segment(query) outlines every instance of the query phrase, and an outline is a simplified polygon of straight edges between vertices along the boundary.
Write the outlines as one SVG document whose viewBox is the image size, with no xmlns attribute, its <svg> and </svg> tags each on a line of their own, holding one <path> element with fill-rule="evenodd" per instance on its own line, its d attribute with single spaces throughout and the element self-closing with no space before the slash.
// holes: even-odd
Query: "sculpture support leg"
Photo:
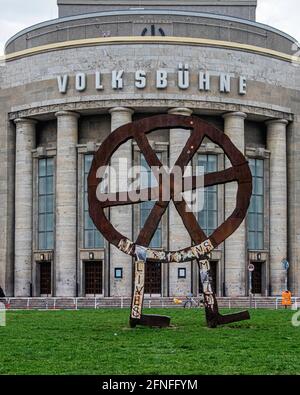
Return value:
<svg viewBox="0 0 300 395">
<path fill-rule="evenodd" d="M 130 322 L 130 326 L 133 328 L 138 325 L 154 327 L 168 327 L 170 324 L 170 317 L 157 315 L 143 315 L 142 312 L 144 296 L 145 270 L 145 264 L 152 264 L 146 262 L 142 260 L 135 260 L 135 273 L 133 295 L 131 309 Z"/>
<path fill-rule="evenodd" d="M 140 260 L 136 260 L 134 266 L 135 274 L 133 296 L 131 310 L 131 322 L 134 320 L 140 320 L 142 315 L 142 309 L 144 297 L 144 291 L 145 269 L 145 262 Z"/>
<path fill-rule="evenodd" d="M 220 325 L 251 319 L 248 311 L 226 315 L 224 316 L 220 314 L 216 297 L 215 293 L 212 287 L 211 281 L 210 270 L 210 266 L 209 262 L 207 258 L 202 260 L 198 260 L 198 263 L 200 272 L 200 276 L 203 288 L 204 300 L 205 311 L 207 324 L 209 328 L 215 328 Z"/>
</svg>

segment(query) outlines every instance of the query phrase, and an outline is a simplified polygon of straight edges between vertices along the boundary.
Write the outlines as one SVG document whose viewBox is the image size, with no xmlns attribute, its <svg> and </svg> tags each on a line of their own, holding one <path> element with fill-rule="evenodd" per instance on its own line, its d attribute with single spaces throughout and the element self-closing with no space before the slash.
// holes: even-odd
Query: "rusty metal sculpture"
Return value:
<svg viewBox="0 0 300 395">
<path fill-rule="evenodd" d="M 212 125 L 194 116 L 189 117 L 177 115 L 160 115 L 143 119 L 123 126 L 114 131 L 103 143 L 95 155 L 88 178 L 88 195 L 90 215 L 96 226 L 106 239 L 120 250 L 135 258 L 135 280 L 131 310 L 130 321 L 131 328 L 137 325 L 157 326 L 161 327 L 168 326 L 170 322 L 169 317 L 142 314 L 142 310 L 144 295 L 145 265 L 154 262 L 168 263 L 198 260 L 201 280 L 203 285 L 204 303 L 207 323 L 209 327 L 245 320 L 250 318 L 248 311 L 223 316 L 219 312 L 216 296 L 211 284 L 210 270 L 208 254 L 232 234 L 240 225 L 244 219 L 249 205 L 252 191 L 252 177 L 248 163 L 242 153 L 238 150 L 224 133 Z M 208 238 L 199 225 L 194 214 L 186 209 L 187 205 L 184 199 L 177 201 L 174 197 L 177 186 L 174 182 L 174 175 L 171 171 L 170 188 L 170 198 L 173 202 L 191 238 L 195 244 L 182 250 L 176 251 L 164 251 L 152 249 L 148 247 L 159 223 L 170 202 L 162 199 L 162 187 L 160 178 L 157 190 L 157 200 L 135 243 L 118 232 L 106 217 L 104 209 L 108 207 L 138 203 L 143 202 L 143 195 L 149 197 L 150 188 L 140 191 L 141 198 L 133 203 L 127 196 L 127 192 L 120 192 L 116 194 L 117 198 L 113 201 L 108 195 L 106 201 L 98 200 L 96 194 L 98 186 L 103 178 L 97 178 L 97 169 L 102 168 L 109 165 L 110 158 L 119 147 L 130 139 L 135 139 L 149 166 L 162 168 L 162 164 L 151 147 L 146 135 L 156 130 L 164 130 L 172 132 L 175 127 L 192 131 L 190 136 L 175 164 L 183 171 L 200 147 L 205 136 L 222 148 L 232 165 L 229 169 L 204 175 L 204 187 L 237 181 L 238 186 L 236 202 L 236 208 L 228 219 Z M 195 190 L 197 186 L 197 176 L 191 176 L 190 180 L 191 190 Z"/>
</svg>

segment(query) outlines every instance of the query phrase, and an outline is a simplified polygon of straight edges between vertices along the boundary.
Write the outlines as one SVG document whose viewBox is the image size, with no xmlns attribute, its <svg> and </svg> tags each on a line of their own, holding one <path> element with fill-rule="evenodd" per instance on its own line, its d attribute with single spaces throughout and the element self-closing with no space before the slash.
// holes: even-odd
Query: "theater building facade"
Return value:
<svg viewBox="0 0 300 395">
<path fill-rule="evenodd" d="M 300 294 L 300 65 L 294 39 L 282 32 L 255 21 L 256 1 L 226 0 L 215 1 L 191 0 L 184 2 L 177 0 L 58 0 L 59 18 L 30 27 L 17 34 L 8 41 L 0 70 L 0 285 L 8 296 L 93 296 L 114 297 L 131 295 L 133 279 L 133 260 L 110 245 L 96 229 L 89 216 L 87 196 L 87 178 L 94 154 L 106 137 L 117 128 L 132 121 L 158 114 L 178 114 L 199 117 L 218 127 L 247 156 L 253 176 L 253 193 L 247 218 L 236 232 L 212 253 L 211 260 L 213 282 L 218 296 L 247 296 L 249 291 L 248 264 L 254 264 L 251 287 L 254 294 L 264 296 L 280 295 L 286 286 L 286 274 L 289 288 L 296 296 Z M 147 264 L 145 294 L 167 297 L 201 293 L 197 263 Z M 205 191 L 203 210 L 195 214 L 203 230 L 209 235 L 230 215 L 236 205 L 236 184 L 209 187 Z M 175 250 L 189 246 L 191 241 L 174 206 L 170 204 L 151 242 L 152 247 Z M 111 208 L 107 214 L 111 221 L 120 232 L 135 240 L 153 205 L 151 201 L 135 205 Z M 173 166 L 190 134 L 187 130 L 157 131 L 147 136 L 151 145 L 165 166 Z M 225 169 L 229 163 L 221 147 L 205 139 L 193 161 L 193 167 L 200 165 L 208 172 Z M 120 147 L 111 160 L 113 164 L 125 157 L 131 165 L 145 164 L 144 178 L 152 181 L 150 171 L 135 141 L 130 141 Z M 283 267 L 285 259 L 290 263 L 288 271 Z"/>
</svg>

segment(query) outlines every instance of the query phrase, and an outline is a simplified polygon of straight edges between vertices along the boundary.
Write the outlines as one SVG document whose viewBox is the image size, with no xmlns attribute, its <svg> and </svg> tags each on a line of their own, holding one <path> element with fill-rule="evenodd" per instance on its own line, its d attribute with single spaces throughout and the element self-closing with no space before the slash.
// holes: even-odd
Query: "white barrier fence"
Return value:
<svg viewBox="0 0 300 395">
<path fill-rule="evenodd" d="M 1 301 L 4 309 L 0 307 L 0 310 L 5 317 L 5 310 L 33 309 L 48 310 L 74 310 L 85 309 L 114 308 L 129 308 L 131 304 L 131 298 L 127 297 L 111 298 L 96 297 L 92 298 L 76 297 L 68 297 L 64 298 L 60 297 L 39 297 L 41 298 L 35 297 L 33 298 L 4 298 L 0 300 L 0 305 L 1 307 Z M 233 308 L 255 308 L 253 309 L 263 308 L 276 309 L 283 308 L 282 303 L 282 298 L 280 297 L 259 298 L 255 297 L 233 298 L 224 298 L 218 298 L 219 307 L 232 309 Z M 186 300 L 186 297 L 178 297 L 182 303 L 178 304 L 174 303 L 174 298 L 146 297 L 144 301 L 144 308 L 181 308 Z M 292 297 L 293 309 L 297 309 L 299 304 L 300 297 Z"/>
<path fill-rule="evenodd" d="M 297 310 L 298 309 L 298 305 L 299 305 L 298 301 L 300 298 L 298 297 L 293 297 L 291 298 L 292 300 L 292 305 L 293 309 Z M 281 297 L 277 297 L 276 300 L 276 307 L 275 307 L 277 311 L 279 305 L 283 306 L 282 305 L 282 299 Z"/>
<path fill-rule="evenodd" d="M 6 326 L 6 305 L 4 303 L 0 303 L 0 327 L 2 327 Z"/>
</svg>

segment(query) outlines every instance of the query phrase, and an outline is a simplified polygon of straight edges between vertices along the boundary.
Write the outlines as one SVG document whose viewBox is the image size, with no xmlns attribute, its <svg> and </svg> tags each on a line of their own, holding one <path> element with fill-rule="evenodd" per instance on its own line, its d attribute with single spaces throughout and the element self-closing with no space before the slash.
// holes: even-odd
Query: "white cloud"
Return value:
<svg viewBox="0 0 300 395">
<path fill-rule="evenodd" d="M 8 39 L 21 30 L 25 28 L 43 21 L 57 18 L 58 14 L 57 9 L 57 0 L 0 0 L 1 5 L 0 22 L 0 54 L 3 54 L 3 49 L 5 44 Z"/>
<path fill-rule="evenodd" d="M 2 54 L 5 43 L 8 39 L 19 31 L 29 26 L 47 20 L 57 18 L 57 11 L 56 0 L 0 0 L 1 4 L 0 25 L 0 54 Z M 270 25 L 284 31 L 300 41 L 300 25 L 299 21 L 300 9 L 300 4 L 299 0 L 258 0 L 257 17 L 257 21 Z"/>
<path fill-rule="evenodd" d="M 299 0 L 258 0 L 257 15 L 257 21 L 270 25 L 279 29 L 291 35 L 296 39 L 300 41 L 300 25 L 299 21 L 300 9 L 300 4 Z"/>
</svg>

